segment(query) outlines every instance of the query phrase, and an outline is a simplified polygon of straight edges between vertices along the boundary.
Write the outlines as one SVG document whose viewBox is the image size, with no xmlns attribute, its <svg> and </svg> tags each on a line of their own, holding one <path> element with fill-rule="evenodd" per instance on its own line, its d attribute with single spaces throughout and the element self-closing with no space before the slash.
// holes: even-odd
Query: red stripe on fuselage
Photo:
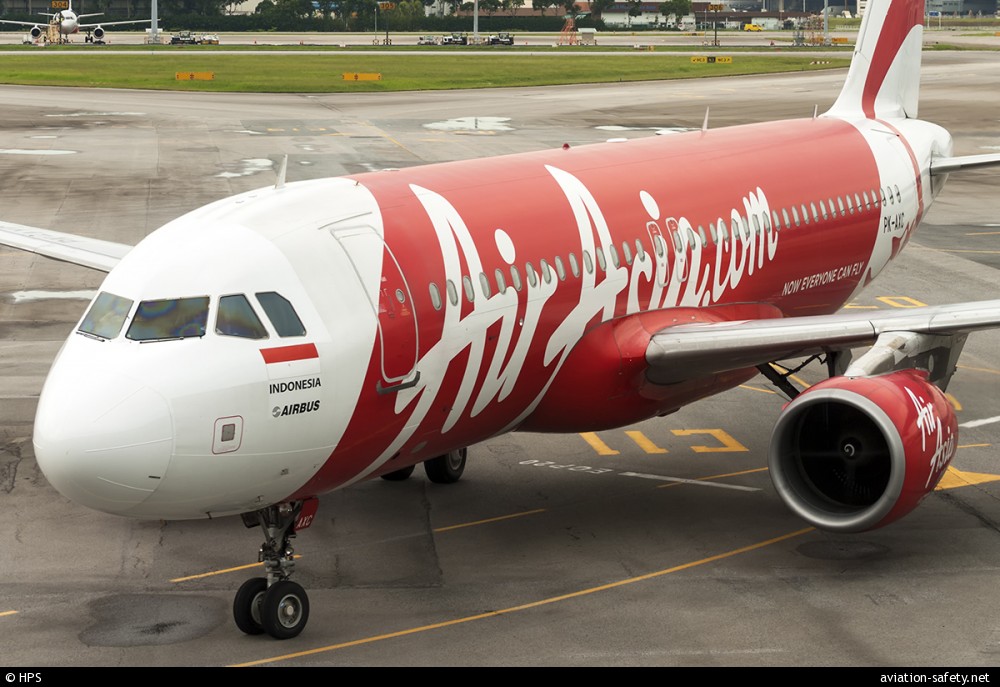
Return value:
<svg viewBox="0 0 1000 687">
<path fill-rule="evenodd" d="M 264 360 L 267 364 L 287 362 L 318 358 L 318 351 L 313 343 L 295 345 L 264 349 L 259 349 Z"/>
</svg>

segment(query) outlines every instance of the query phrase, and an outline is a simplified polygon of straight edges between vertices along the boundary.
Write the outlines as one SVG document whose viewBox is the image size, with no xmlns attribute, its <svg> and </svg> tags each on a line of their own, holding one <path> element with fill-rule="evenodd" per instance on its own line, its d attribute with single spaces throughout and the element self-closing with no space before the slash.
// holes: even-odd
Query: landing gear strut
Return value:
<svg viewBox="0 0 1000 687">
<path fill-rule="evenodd" d="M 275 639 L 287 639 L 297 636 L 305 627 L 309 614 L 309 602 L 305 590 L 298 584 L 289 579 L 294 569 L 294 551 L 289 542 L 296 534 L 296 529 L 302 529 L 310 524 L 316 507 L 315 498 L 304 502 L 283 503 L 240 516 L 247 527 L 261 526 L 264 536 L 264 544 L 260 547 L 259 560 L 264 563 L 266 577 L 251 578 L 240 587 L 234 599 L 233 614 L 237 627 L 246 634 L 256 635 L 266 633 Z"/>
</svg>

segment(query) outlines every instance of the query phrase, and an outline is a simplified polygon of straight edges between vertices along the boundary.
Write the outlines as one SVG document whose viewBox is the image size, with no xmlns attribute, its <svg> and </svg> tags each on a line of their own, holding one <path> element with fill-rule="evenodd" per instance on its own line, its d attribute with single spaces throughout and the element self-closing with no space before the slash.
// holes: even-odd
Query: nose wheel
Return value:
<svg viewBox="0 0 1000 687">
<path fill-rule="evenodd" d="M 301 633 L 307 622 L 309 614 L 309 601 L 305 589 L 289 579 L 294 569 L 294 552 L 288 541 L 295 536 L 295 527 L 301 513 L 303 502 L 281 504 L 243 515 L 244 523 L 249 527 L 260 525 L 265 534 L 265 543 L 260 547 L 259 558 L 264 565 L 267 576 L 251 578 L 242 584 L 234 598 L 233 609 L 234 622 L 241 631 L 249 635 L 267 634 L 276 639 L 290 639 Z"/>
</svg>

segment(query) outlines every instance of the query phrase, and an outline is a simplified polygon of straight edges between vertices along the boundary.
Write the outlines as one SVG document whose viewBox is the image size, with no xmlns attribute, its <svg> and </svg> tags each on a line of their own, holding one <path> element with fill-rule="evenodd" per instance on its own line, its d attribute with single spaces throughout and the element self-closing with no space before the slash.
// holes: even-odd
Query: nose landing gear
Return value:
<svg viewBox="0 0 1000 687">
<path fill-rule="evenodd" d="M 251 578 L 240 587 L 234 599 L 233 613 L 236 626 L 246 634 L 256 635 L 266 633 L 276 639 L 287 639 L 297 636 L 305 627 L 309 614 L 309 602 L 305 589 L 289 579 L 294 569 L 294 551 L 290 544 L 297 531 L 310 525 L 315 514 L 317 503 L 315 498 L 297 502 L 279 504 L 240 516 L 247 527 L 261 526 L 265 540 L 259 551 L 259 560 L 264 563 L 266 577 Z"/>
</svg>

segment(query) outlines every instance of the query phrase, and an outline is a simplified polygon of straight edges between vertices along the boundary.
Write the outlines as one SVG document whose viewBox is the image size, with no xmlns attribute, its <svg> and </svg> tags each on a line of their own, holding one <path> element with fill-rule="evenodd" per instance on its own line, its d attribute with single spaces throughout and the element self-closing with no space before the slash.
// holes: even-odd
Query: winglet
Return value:
<svg viewBox="0 0 1000 687">
<path fill-rule="evenodd" d="M 828 115 L 875 119 L 890 118 L 917 118 L 924 9 L 924 0 L 870 0 L 862 21 L 854 54 L 843 90 Z"/>
</svg>

